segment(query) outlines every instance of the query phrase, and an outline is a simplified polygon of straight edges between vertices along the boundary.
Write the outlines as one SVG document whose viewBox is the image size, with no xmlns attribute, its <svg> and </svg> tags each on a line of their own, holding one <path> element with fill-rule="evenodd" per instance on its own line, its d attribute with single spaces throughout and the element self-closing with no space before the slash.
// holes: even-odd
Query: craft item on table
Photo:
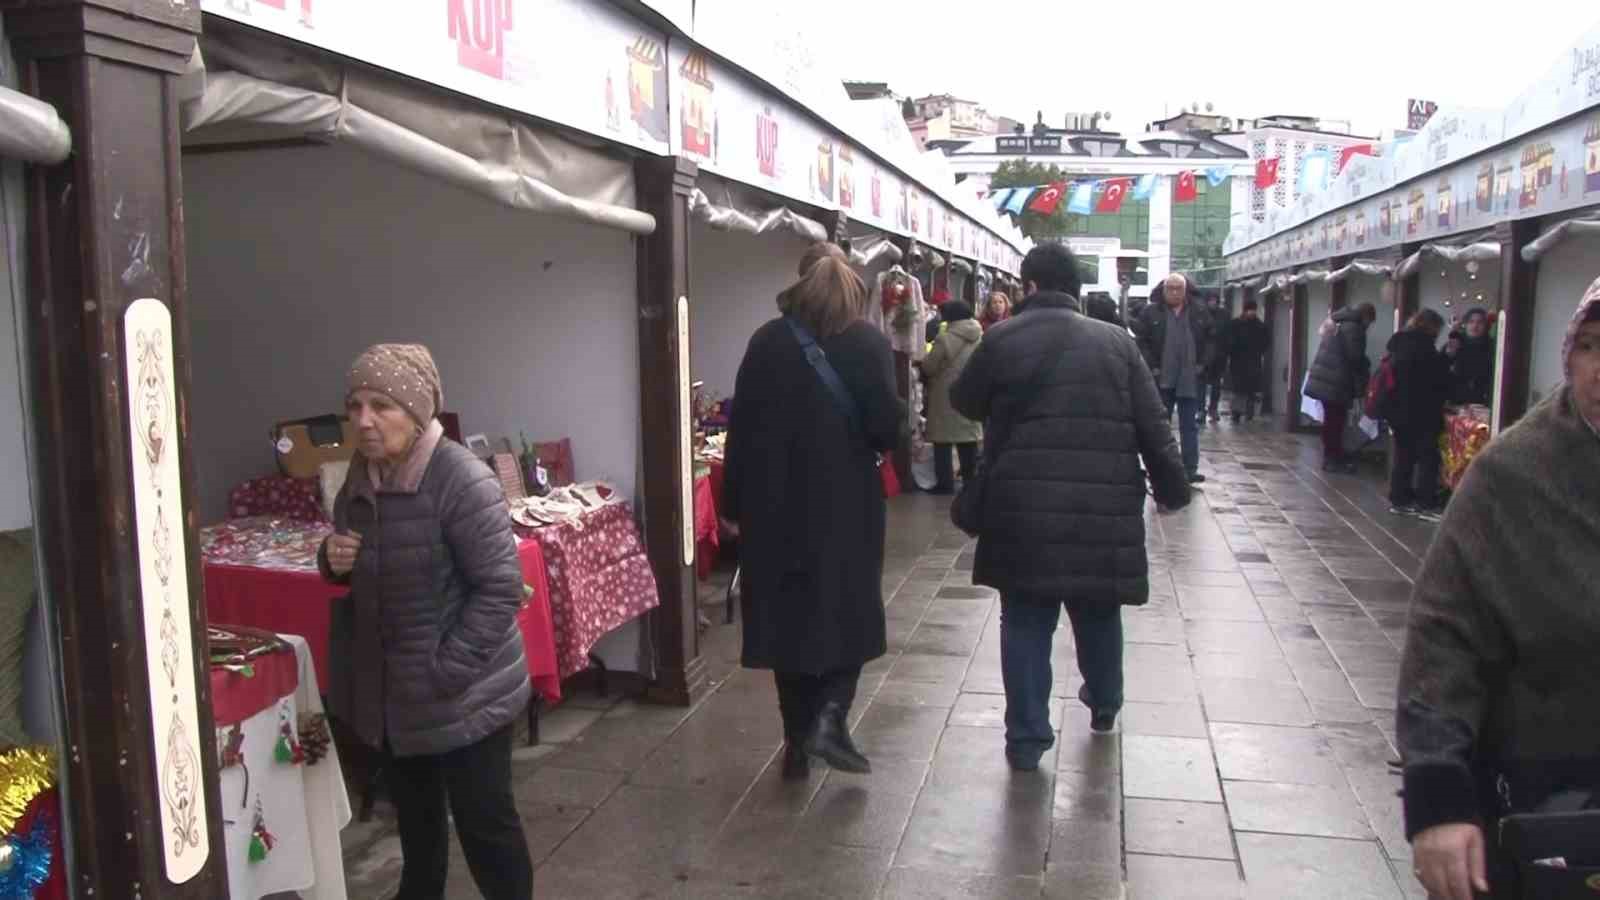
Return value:
<svg viewBox="0 0 1600 900">
<path fill-rule="evenodd" d="M 209 661 L 212 666 L 228 669 L 252 678 L 254 673 L 250 662 L 258 657 L 277 652 L 292 652 L 292 647 L 272 632 L 243 626 L 229 626 L 209 625 L 207 631 Z"/>
<path fill-rule="evenodd" d="M 508 503 L 513 521 L 525 527 L 536 528 L 567 522 L 578 522 L 584 513 L 622 502 L 614 487 L 607 482 L 586 482 L 551 490 L 547 496 L 519 498 Z"/>
<path fill-rule="evenodd" d="M 263 817 L 261 797 L 257 795 L 253 817 L 251 836 L 248 848 L 248 862 L 253 863 L 259 863 L 265 860 L 272 850 L 277 840 L 267 828 Z"/>
<path fill-rule="evenodd" d="M 243 753 L 244 736 L 241 722 L 219 731 L 219 771 L 238 766 L 244 774 L 244 789 L 240 804 L 242 808 L 248 801 L 249 794 L 250 772 Z"/>
<path fill-rule="evenodd" d="M 279 733 L 274 748 L 274 759 L 281 764 L 300 765 L 305 761 L 305 754 L 295 731 L 295 724 L 291 719 L 291 702 L 286 698 L 279 705 Z"/>
<path fill-rule="evenodd" d="M 65 896 L 64 886 L 58 878 L 53 879 L 60 848 L 58 793 L 51 787 L 36 795 L 11 829 L 0 833 L 0 896 L 9 900 L 34 900 L 38 898 Z M 55 885 L 55 890 L 45 890 L 52 881 Z"/>
<path fill-rule="evenodd" d="M 200 539 L 203 558 L 208 563 L 290 571 L 316 571 L 318 550 L 332 529 L 325 523 L 313 523 L 273 517 L 250 517 L 201 528 Z"/>
<path fill-rule="evenodd" d="M 280 474 L 246 480 L 233 488 L 229 495 L 229 517 L 234 519 L 267 516 L 311 522 L 328 521 L 322 495 L 320 470 L 314 469 L 310 478 L 295 478 Z"/>
<path fill-rule="evenodd" d="M 533 448 L 540 465 L 546 469 L 549 475 L 549 483 L 551 487 L 561 487 L 573 484 L 575 480 L 575 462 L 570 438 L 563 438 L 557 441 L 535 442 Z"/>
<path fill-rule="evenodd" d="M 328 755 L 332 742 L 330 730 L 326 715 L 321 713 L 307 715 L 303 714 L 299 718 L 298 728 L 305 766 L 314 766 Z"/>
</svg>

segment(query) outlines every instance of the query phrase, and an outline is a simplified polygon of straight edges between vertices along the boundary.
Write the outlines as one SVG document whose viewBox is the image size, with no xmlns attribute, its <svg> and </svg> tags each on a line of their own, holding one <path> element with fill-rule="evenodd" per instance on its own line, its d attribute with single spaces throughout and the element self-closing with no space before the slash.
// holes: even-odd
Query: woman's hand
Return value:
<svg viewBox="0 0 1600 900">
<path fill-rule="evenodd" d="M 1413 843 L 1415 873 L 1433 900 L 1474 900 L 1474 891 L 1488 894 L 1489 886 L 1486 871 L 1485 838 L 1479 825 L 1470 823 L 1450 823 L 1429 828 L 1417 835 Z"/>
<path fill-rule="evenodd" d="M 329 536 L 325 546 L 325 550 L 329 567 L 334 574 L 343 577 L 352 571 L 362 543 L 361 534 L 352 532 L 351 534 L 334 534 Z"/>
</svg>

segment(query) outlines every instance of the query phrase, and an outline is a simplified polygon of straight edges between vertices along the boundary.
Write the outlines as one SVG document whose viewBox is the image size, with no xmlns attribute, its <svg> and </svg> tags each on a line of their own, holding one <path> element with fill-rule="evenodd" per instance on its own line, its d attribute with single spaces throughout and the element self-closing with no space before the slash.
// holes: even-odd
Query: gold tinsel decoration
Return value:
<svg viewBox="0 0 1600 900">
<path fill-rule="evenodd" d="M 55 785 L 57 776 L 55 753 L 47 747 L 18 746 L 0 752 L 0 835 L 9 835 L 28 808 L 39 795 Z"/>
</svg>

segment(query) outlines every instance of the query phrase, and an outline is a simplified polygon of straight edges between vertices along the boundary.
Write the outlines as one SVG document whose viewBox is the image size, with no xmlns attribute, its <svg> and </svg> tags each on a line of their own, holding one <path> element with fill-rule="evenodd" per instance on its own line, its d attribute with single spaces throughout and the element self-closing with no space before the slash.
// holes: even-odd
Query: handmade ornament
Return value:
<svg viewBox="0 0 1600 900">
<path fill-rule="evenodd" d="M 305 761 L 304 750 L 296 735 L 294 726 L 290 718 L 290 703 L 286 700 L 280 703 L 279 732 L 273 755 L 278 763 L 298 765 Z"/>
<path fill-rule="evenodd" d="M 909 289 L 902 280 L 894 280 L 884 285 L 882 293 L 882 302 L 884 313 L 889 313 L 906 302 L 909 296 Z"/>
<path fill-rule="evenodd" d="M 20 746 L 0 752 L 0 835 L 10 835 L 36 798 L 56 784 L 57 771 L 54 753 L 49 748 Z"/>
<path fill-rule="evenodd" d="M 261 800 L 258 796 L 256 801 L 251 834 L 251 838 L 248 849 L 248 861 L 253 864 L 263 862 L 273 849 L 276 839 L 267 828 L 263 816 Z"/>
<path fill-rule="evenodd" d="M 305 760 L 308 766 L 315 765 L 328 755 L 332 743 L 330 729 L 326 715 L 318 713 L 307 716 L 302 716 L 299 723 L 299 732 Z"/>
<path fill-rule="evenodd" d="M 0 897 L 33 900 L 51 878 L 56 851 L 57 829 L 56 793 L 48 789 L 36 796 L 26 812 L 16 823 L 18 827 L 0 837 Z"/>
<path fill-rule="evenodd" d="M 243 752 L 244 737 L 241 724 L 237 724 L 221 732 L 219 744 L 219 769 L 225 769 L 237 766 L 242 769 L 245 777 L 243 794 L 241 800 L 241 808 L 248 802 L 250 774 Z"/>
</svg>

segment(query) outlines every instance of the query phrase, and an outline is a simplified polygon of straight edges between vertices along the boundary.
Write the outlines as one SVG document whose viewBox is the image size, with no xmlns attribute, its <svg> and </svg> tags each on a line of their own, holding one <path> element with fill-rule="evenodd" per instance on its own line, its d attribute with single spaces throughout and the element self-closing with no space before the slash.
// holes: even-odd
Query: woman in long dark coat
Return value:
<svg viewBox="0 0 1600 900">
<path fill-rule="evenodd" d="M 886 628 L 881 590 L 886 522 L 877 454 L 895 446 L 901 416 L 890 345 L 884 335 L 862 319 L 868 292 L 837 246 L 817 243 L 801 258 L 800 281 L 777 297 L 782 316 L 761 327 L 752 338 L 736 379 L 725 465 L 724 514 L 741 535 L 743 666 L 774 671 L 786 736 L 784 777 L 805 778 L 809 756 L 818 756 L 840 771 L 867 772 L 871 767 L 851 742 L 846 721 L 862 665 L 886 652 Z M 802 346 L 813 337 L 849 399 L 834 394 Z"/>
</svg>

